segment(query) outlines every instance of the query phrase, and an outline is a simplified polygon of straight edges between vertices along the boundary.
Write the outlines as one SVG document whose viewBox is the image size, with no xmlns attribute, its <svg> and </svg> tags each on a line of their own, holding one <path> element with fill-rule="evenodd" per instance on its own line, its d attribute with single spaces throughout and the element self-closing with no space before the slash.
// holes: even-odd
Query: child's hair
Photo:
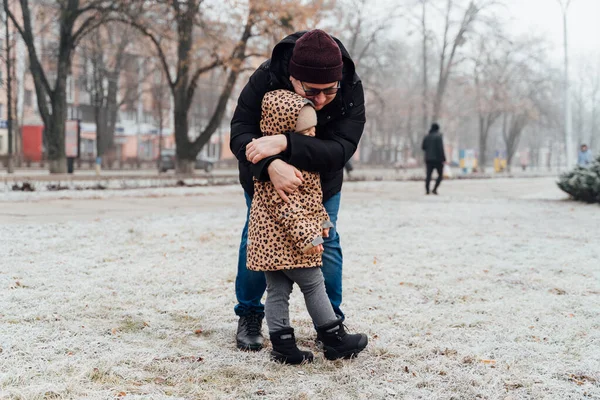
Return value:
<svg viewBox="0 0 600 400">
<path fill-rule="evenodd" d="M 301 132 L 306 130 L 317 125 L 317 119 L 316 112 L 313 107 L 309 103 L 301 109 L 298 115 L 297 121 L 296 123 L 295 132 Z"/>
</svg>

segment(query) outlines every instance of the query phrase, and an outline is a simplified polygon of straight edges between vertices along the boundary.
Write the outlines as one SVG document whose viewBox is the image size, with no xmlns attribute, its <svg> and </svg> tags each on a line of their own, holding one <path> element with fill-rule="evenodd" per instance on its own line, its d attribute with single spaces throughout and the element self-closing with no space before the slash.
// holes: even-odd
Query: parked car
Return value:
<svg viewBox="0 0 600 400">
<path fill-rule="evenodd" d="M 160 172 L 165 172 L 171 169 L 175 169 L 175 161 L 176 155 L 174 149 L 163 149 L 160 157 L 159 168 Z M 209 173 L 213 170 L 214 166 L 215 160 L 209 159 L 199 154 L 197 157 L 195 164 L 195 169 L 202 169 L 206 172 Z"/>
</svg>

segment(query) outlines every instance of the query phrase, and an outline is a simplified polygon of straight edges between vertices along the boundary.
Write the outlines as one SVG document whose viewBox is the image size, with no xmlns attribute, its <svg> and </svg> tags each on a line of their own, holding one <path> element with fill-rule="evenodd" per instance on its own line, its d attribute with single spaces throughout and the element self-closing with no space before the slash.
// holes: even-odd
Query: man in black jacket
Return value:
<svg viewBox="0 0 600 400">
<path fill-rule="evenodd" d="M 430 191 L 430 186 L 433 170 L 437 170 L 437 180 L 432 193 L 438 195 L 437 190 L 443 178 L 443 166 L 446 160 L 442 135 L 439 130 L 440 128 L 437 123 L 433 123 L 428 135 L 423 139 L 422 147 L 425 156 L 426 170 L 426 194 L 429 195 Z"/>
<path fill-rule="evenodd" d="M 263 181 L 270 180 L 284 200 L 302 184 L 301 170 L 320 172 L 324 205 L 334 226 L 324 240 L 323 265 L 322 271 L 325 279 L 326 290 L 335 312 L 343 318 L 340 306 L 342 299 L 342 252 L 336 226 L 343 176 L 343 168 L 356 150 L 365 124 L 364 94 L 362 84 L 355 70 L 354 64 L 341 42 L 319 29 L 306 32 L 297 32 L 285 38 L 274 47 L 271 58 L 262 64 L 253 74 L 239 96 L 238 102 L 231 124 L 230 148 L 239 161 L 240 180 L 243 187 L 249 214 L 253 192 L 253 177 Z M 242 349 L 261 350 L 263 343 L 261 329 L 264 310 L 261 298 L 266 288 L 264 273 L 251 271 L 246 269 L 247 219 L 241 236 L 236 283 L 236 295 L 238 302 L 234 310 L 240 318 L 238 323 L 237 346 Z M 317 111 L 318 121 L 315 138 L 292 133 L 262 137 L 259 125 L 261 114 L 261 102 L 265 93 L 277 89 L 285 89 L 293 91 L 313 102 Z"/>
</svg>

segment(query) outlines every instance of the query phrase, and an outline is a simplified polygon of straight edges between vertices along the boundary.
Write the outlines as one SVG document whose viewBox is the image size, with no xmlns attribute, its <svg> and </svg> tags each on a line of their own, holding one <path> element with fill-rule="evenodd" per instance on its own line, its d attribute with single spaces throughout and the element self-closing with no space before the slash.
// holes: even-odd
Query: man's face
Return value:
<svg viewBox="0 0 600 400">
<path fill-rule="evenodd" d="M 581 146 L 581 150 L 584 152 L 587 151 L 588 147 L 587 149 L 587 146 L 583 145 L 585 146 Z"/>
<path fill-rule="evenodd" d="M 295 92 L 301 96 L 310 100 L 314 103 L 315 110 L 318 111 L 331 102 L 336 96 L 338 90 L 333 90 L 339 87 L 339 82 L 335 82 L 323 84 L 315 84 L 306 82 L 302 82 L 290 76 L 290 80 L 294 88 Z M 318 94 L 310 96 L 306 93 L 311 94 L 311 91 L 318 91 Z M 324 90 L 331 92 L 337 92 L 332 94 L 325 94 Z"/>
</svg>

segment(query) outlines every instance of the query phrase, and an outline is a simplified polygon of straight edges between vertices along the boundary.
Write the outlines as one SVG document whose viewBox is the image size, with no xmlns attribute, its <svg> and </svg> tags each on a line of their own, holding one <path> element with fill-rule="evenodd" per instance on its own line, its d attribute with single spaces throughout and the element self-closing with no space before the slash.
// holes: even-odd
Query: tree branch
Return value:
<svg viewBox="0 0 600 400">
<path fill-rule="evenodd" d="M 197 86 L 197 82 L 200 76 L 201 75 L 213 69 L 218 66 L 223 65 L 223 62 L 217 58 L 210 64 L 203 67 L 198 68 L 195 72 L 190 81 L 187 93 L 187 103 L 190 104 L 192 102 L 195 90 Z"/>
<path fill-rule="evenodd" d="M 169 66 L 166 55 L 163 50 L 159 40 L 147 28 L 137 22 L 132 20 L 122 19 L 117 19 L 115 20 L 130 25 L 138 30 L 152 41 L 157 51 L 158 55 L 160 61 L 169 85 L 173 90 L 177 84 L 177 80 L 173 80 L 170 71 Z"/>
</svg>

